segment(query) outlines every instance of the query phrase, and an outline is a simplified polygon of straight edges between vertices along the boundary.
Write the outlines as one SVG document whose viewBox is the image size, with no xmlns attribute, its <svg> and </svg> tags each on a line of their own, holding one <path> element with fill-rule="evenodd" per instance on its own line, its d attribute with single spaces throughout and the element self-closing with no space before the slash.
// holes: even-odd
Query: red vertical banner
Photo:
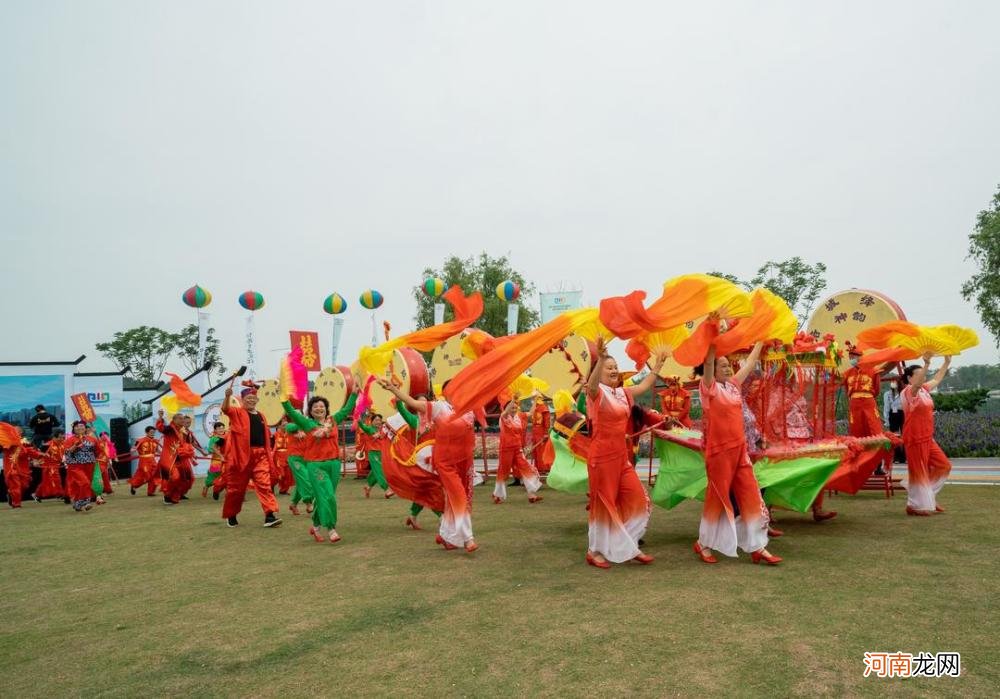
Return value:
<svg viewBox="0 0 1000 699">
<path fill-rule="evenodd" d="M 96 415 L 88 397 L 86 393 L 78 393 L 70 396 L 81 420 L 88 423 L 93 423 L 96 419 Z"/>
<path fill-rule="evenodd" d="M 293 349 L 297 347 L 302 348 L 302 364 L 309 371 L 320 371 L 321 367 L 319 351 L 319 340 L 317 332 L 309 331 L 298 331 L 292 330 L 290 333 L 290 347 Z"/>
</svg>

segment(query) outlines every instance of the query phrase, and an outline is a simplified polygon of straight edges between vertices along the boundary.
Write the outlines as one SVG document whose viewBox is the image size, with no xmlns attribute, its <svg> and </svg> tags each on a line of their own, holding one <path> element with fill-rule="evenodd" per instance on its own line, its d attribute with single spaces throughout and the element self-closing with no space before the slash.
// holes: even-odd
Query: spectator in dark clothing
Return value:
<svg viewBox="0 0 1000 699">
<path fill-rule="evenodd" d="M 32 443 L 38 449 L 43 449 L 51 439 L 55 431 L 59 426 L 58 420 L 52 415 L 48 413 L 43 405 L 37 405 L 35 408 L 36 413 L 29 422 L 29 426 L 32 432 Z"/>
</svg>

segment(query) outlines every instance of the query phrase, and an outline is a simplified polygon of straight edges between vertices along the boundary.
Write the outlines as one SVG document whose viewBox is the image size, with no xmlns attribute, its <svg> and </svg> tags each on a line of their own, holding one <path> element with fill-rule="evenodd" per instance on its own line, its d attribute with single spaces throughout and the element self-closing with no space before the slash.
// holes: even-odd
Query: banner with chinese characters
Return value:
<svg viewBox="0 0 1000 699">
<path fill-rule="evenodd" d="M 320 371 L 321 365 L 319 351 L 319 343 L 318 332 L 310 331 L 302 331 L 290 330 L 290 349 L 298 347 L 302 349 L 302 364 L 309 371 Z"/>
<path fill-rule="evenodd" d="M 93 423 L 96 419 L 96 414 L 86 393 L 77 393 L 70 396 L 73 403 L 81 420 L 88 423 Z"/>
</svg>

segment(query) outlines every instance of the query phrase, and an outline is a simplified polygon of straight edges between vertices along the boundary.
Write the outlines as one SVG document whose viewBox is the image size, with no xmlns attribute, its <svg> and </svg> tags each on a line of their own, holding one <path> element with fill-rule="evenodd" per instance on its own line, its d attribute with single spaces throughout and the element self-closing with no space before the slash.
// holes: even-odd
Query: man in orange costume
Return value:
<svg viewBox="0 0 1000 699">
<path fill-rule="evenodd" d="M 687 428 L 692 426 L 689 413 L 691 401 L 690 393 L 682 387 L 678 376 L 669 376 L 664 379 L 666 387 L 658 393 L 661 403 L 661 411 L 663 415 L 674 419 L 681 425 Z"/>
<path fill-rule="evenodd" d="M 157 474 L 158 470 L 156 456 L 160 448 L 160 444 L 155 438 L 155 429 L 152 425 L 145 428 L 145 436 L 136 441 L 135 450 L 138 456 L 138 462 L 136 471 L 129 482 L 131 495 L 135 495 L 138 488 L 145 484 L 147 485 L 147 496 L 153 496 L 160 482 Z"/>
<path fill-rule="evenodd" d="M 272 487 L 277 486 L 279 494 L 288 494 L 290 489 L 295 483 L 288 461 L 289 452 L 288 447 L 289 434 L 285 428 L 287 424 L 287 417 L 283 415 L 272 437 L 273 443 L 274 464 L 275 468 L 271 475 Z"/>
<path fill-rule="evenodd" d="M 229 527 L 238 526 L 237 516 L 241 510 L 248 485 L 251 481 L 265 515 L 264 527 L 273 527 L 281 524 L 281 519 L 277 517 L 278 505 L 272 490 L 270 475 L 273 469 L 274 458 L 270 430 L 266 420 L 256 409 L 258 398 L 256 386 L 251 383 L 241 391 L 241 405 L 232 403 L 232 382 L 225 392 L 222 411 L 229 419 L 229 428 L 225 448 L 226 476 L 226 494 L 222 514 Z"/>
<path fill-rule="evenodd" d="M 883 434 L 883 428 L 878 412 L 875 396 L 879 393 L 880 387 L 879 371 L 875 367 L 863 366 L 857 363 L 862 353 L 853 346 L 849 346 L 849 353 L 853 366 L 844 373 L 843 384 L 848 397 L 849 415 L 849 435 L 856 437 L 865 437 Z"/>
</svg>

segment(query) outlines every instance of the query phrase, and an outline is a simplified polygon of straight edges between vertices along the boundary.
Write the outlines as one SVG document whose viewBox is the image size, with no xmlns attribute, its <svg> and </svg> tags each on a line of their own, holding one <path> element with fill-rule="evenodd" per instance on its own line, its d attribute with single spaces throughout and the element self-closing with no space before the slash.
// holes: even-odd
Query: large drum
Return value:
<svg viewBox="0 0 1000 699">
<path fill-rule="evenodd" d="M 430 380 L 427 366 L 421 354 L 417 351 L 410 348 L 402 348 L 394 352 L 392 364 L 392 373 L 383 378 L 389 379 L 393 375 L 401 384 L 400 388 L 403 392 L 414 397 L 423 397 L 430 391 Z M 372 409 L 384 416 L 388 416 L 396 412 L 394 396 L 374 383 L 370 391 L 372 402 Z M 363 389 L 367 376 L 356 361 L 351 370 L 359 390 Z"/>
<path fill-rule="evenodd" d="M 258 395 L 259 401 L 257 405 L 257 409 L 265 418 L 268 424 L 272 426 L 276 425 L 284 414 L 284 410 L 281 404 L 280 388 L 279 383 L 276 379 L 268 379 L 263 382 L 258 390 Z"/>
<path fill-rule="evenodd" d="M 315 380 L 313 394 L 325 398 L 329 403 L 330 412 L 335 413 L 341 409 L 356 386 L 351 369 L 344 366 L 334 366 L 332 367 L 324 367 L 320 372 Z"/>
<path fill-rule="evenodd" d="M 431 385 L 442 385 L 453 378 L 467 365 L 471 364 L 473 360 L 462 354 L 462 344 L 471 332 L 483 332 L 477 330 L 467 329 L 449 339 L 434 349 L 431 360 L 429 373 Z"/>
<path fill-rule="evenodd" d="M 583 386 L 591 370 L 596 350 L 589 341 L 578 335 L 570 334 L 559 345 L 551 349 L 530 367 L 531 376 L 545 381 L 549 386 L 545 394 L 550 399 L 557 390 L 566 390 L 575 395 Z"/>
<path fill-rule="evenodd" d="M 902 310 L 892 299 L 878 292 L 859 289 L 852 289 L 836 293 L 819 303 L 812 315 L 807 326 L 807 331 L 821 337 L 828 333 L 833 334 L 838 344 L 843 348 L 846 342 L 856 343 L 858 334 L 863 330 L 892 320 L 907 320 Z"/>
</svg>

